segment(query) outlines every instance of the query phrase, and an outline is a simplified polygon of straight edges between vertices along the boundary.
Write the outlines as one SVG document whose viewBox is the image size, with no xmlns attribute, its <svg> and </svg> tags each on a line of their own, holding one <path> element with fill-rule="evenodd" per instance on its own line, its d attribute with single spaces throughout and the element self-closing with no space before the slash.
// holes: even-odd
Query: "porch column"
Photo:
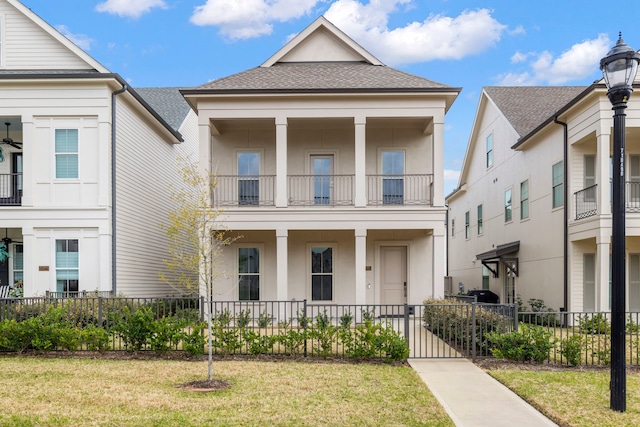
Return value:
<svg viewBox="0 0 640 427">
<path fill-rule="evenodd" d="M 445 241 L 446 229 L 442 227 L 433 230 L 432 238 L 433 242 L 432 252 L 433 254 L 433 264 L 432 269 L 433 273 L 432 282 L 432 298 L 437 299 L 443 299 L 444 297 L 445 258 L 445 247 L 446 243 Z M 422 298 L 419 300 L 413 300 L 414 303 L 419 304 L 422 302 Z"/>
<path fill-rule="evenodd" d="M 277 244 L 276 253 L 277 262 L 276 273 L 276 301 L 284 301 L 288 300 L 288 230 L 284 229 L 276 229 L 276 246 Z"/>
<path fill-rule="evenodd" d="M 211 170 L 212 160 L 212 152 L 211 129 L 209 121 L 209 118 L 204 118 L 205 122 L 199 123 L 199 169 L 202 174 L 212 174 L 217 172 L 215 170 Z"/>
<path fill-rule="evenodd" d="M 287 207 L 288 203 L 287 186 L 287 117 L 275 117 L 276 135 L 276 190 L 275 207 Z"/>
<path fill-rule="evenodd" d="M 356 229 L 355 232 L 355 304 L 360 305 L 366 304 L 366 243 L 367 229 Z"/>
<path fill-rule="evenodd" d="M 38 269 L 36 262 L 36 241 L 34 231 L 32 227 L 22 227 L 23 255 L 23 293 L 24 297 L 31 297 L 43 294 L 48 288 L 49 284 L 45 277 L 41 284 L 42 288 L 39 289 L 35 286 L 37 282 L 36 278 Z M 25 137 L 24 141 L 28 141 Z M 41 277 L 44 273 L 40 273 Z M 22 145 L 26 146 L 27 144 Z"/>
<path fill-rule="evenodd" d="M 22 206 L 33 206 L 33 196 L 35 189 L 35 183 L 34 179 L 36 152 L 36 143 L 35 128 L 32 116 L 22 116 L 22 127 L 23 155 L 23 165 L 22 182 L 23 186 L 22 203 L 21 201 Z"/>
<path fill-rule="evenodd" d="M 610 278 L 610 235 L 601 235 L 596 237 L 597 252 L 596 255 L 596 268 L 595 311 L 610 311 L 610 288 L 609 284 Z"/>
<path fill-rule="evenodd" d="M 440 117 L 434 117 L 433 136 L 432 134 L 433 144 L 432 143 L 433 150 L 433 174 L 432 197 L 432 206 L 444 206 L 444 134 L 444 116 Z"/>
<path fill-rule="evenodd" d="M 354 203 L 356 207 L 366 207 L 367 203 L 366 161 L 366 117 L 362 116 L 354 117 L 355 143 L 355 196 Z"/>
<path fill-rule="evenodd" d="M 611 135 L 607 132 L 606 134 L 597 135 L 596 173 L 597 192 L 597 202 L 598 214 L 600 215 L 604 214 L 609 215 L 611 214 L 611 195 L 610 172 L 610 147 Z"/>
</svg>

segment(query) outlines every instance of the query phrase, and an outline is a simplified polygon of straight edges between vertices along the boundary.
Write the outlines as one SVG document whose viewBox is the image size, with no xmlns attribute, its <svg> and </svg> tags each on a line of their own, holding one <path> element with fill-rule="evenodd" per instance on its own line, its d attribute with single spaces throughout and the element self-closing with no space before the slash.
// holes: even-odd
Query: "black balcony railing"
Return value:
<svg viewBox="0 0 640 427">
<path fill-rule="evenodd" d="M 0 206 L 20 206 L 22 197 L 22 173 L 11 173 L 7 174 L 0 174 Z"/>
<path fill-rule="evenodd" d="M 597 214 L 597 185 L 594 185 L 574 193 L 575 209 L 575 219 L 577 220 L 589 217 Z"/>
</svg>

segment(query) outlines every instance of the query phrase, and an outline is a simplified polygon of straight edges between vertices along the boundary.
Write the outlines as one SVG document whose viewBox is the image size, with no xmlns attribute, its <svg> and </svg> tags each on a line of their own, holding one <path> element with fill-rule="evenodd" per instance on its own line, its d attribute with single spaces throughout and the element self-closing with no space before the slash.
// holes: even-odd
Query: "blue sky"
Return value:
<svg viewBox="0 0 640 427">
<path fill-rule="evenodd" d="M 194 86 L 260 65 L 293 36 L 322 14 L 387 65 L 452 86 L 464 88 L 446 117 L 445 140 L 445 193 L 449 193 L 456 185 L 482 87 L 496 85 L 588 85 L 600 78 L 599 61 L 615 43 L 619 30 L 630 47 L 640 49 L 640 8 L 636 0 L 620 0 L 611 4 L 599 1 L 501 0 L 92 0 L 21 0 L 25 5 L 76 43 L 113 72 L 119 73 L 134 87 L 173 86 Z M 607 17 L 608 5 L 617 10 Z"/>
</svg>

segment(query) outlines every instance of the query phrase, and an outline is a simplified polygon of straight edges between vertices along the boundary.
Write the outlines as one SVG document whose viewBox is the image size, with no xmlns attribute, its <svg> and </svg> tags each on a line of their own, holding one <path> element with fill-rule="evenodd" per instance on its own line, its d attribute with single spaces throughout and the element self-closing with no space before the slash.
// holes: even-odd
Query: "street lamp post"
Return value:
<svg viewBox="0 0 640 427">
<path fill-rule="evenodd" d="M 625 257 L 625 188 L 624 171 L 625 147 L 625 110 L 630 96 L 633 91 L 632 84 L 636 76 L 640 55 L 634 50 L 624 43 L 620 35 L 616 44 L 601 61 L 600 65 L 608 90 L 607 95 L 614 111 L 613 122 L 612 230 L 612 257 L 611 334 L 610 409 L 621 412 L 626 411 L 626 360 L 625 337 L 625 286 L 626 280 Z"/>
</svg>

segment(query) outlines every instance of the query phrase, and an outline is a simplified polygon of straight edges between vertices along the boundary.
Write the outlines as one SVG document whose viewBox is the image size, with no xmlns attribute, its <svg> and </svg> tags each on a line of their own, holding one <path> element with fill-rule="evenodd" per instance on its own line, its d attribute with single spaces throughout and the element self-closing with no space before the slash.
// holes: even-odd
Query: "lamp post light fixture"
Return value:
<svg viewBox="0 0 640 427">
<path fill-rule="evenodd" d="M 614 111 L 613 122 L 613 166 L 612 189 L 612 259 L 611 332 L 610 409 L 621 412 L 626 411 L 626 359 L 625 336 L 625 287 L 626 280 L 625 257 L 625 194 L 624 190 L 625 128 L 625 115 L 624 111 L 627 107 L 627 102 L 633 91 L 632 85 L 635 78 L 640 60 L 640 54 L 624 43 L 620 34 L 616 44 L 601 61 L 600 65 L 608 90 L 607 95 Z"/>
</svg>

